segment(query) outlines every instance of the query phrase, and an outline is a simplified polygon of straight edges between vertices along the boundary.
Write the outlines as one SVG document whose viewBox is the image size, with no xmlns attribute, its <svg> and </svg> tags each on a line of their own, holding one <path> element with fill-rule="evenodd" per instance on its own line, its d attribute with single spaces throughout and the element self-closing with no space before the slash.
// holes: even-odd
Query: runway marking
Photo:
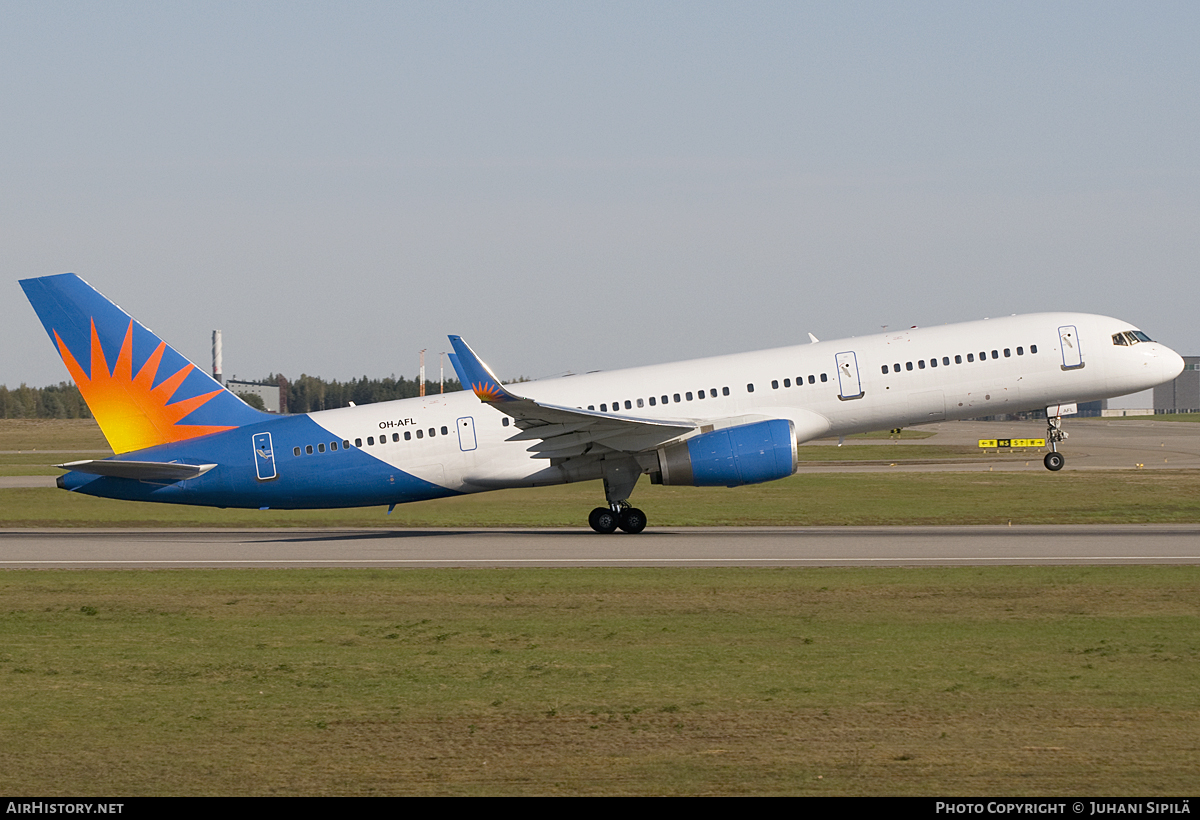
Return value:
<svg viewBox="0 0 1200 820">
<path fill-rule="evenodd" d="M 1029 562 L 1154 561 L 1185 561 L 1200 562 L 1200 556 L 1181 555 L 1167 556 L 1141 556 L 1100 556 L 1068 557 L 1056 556 L 958 557 L 841 558 L 835 557 L 795 558 L 564 558 L 538 559 L 504 558 L 488 559 L 247 559 L 225 560 L 200 559 L 160 560 L 98 560 L 56 561 L 52 560 L 0 561 L 0 567 L 60 565 L 247 565 L 329 564 L 336 565 L 361 564 L 434 564 L 456 566 L 471 564 L 605 564 L 618 562 L 628 564 L 725 563 L 797 563 L 834 562 L 857 563 L 965 562 L 969 563 L 1014 561 Z"/>
</svg>

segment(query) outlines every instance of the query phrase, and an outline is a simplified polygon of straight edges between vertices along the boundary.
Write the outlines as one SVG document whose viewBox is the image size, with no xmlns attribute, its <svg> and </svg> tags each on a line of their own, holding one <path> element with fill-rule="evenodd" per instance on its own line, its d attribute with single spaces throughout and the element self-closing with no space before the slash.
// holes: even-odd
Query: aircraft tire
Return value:
<svg viewBox="0 0 1200 820">
<path fill-rule="evenodd" d="M 595 532 L 603 534 L 609 534 L 615 531 L 619 524 L 618 515 L 608 508 L 604 507 L 597 507 L 589 514 L 589 524 Z"/>
<path fill-rule="evenodd" d="M 622 510 L 618 518 L 618 525 L 625 533 L 636 534 L 642 532 L 648 523 L 644 512 L 636 508 L 629 507 Z"/>
<path fill-rule="evenodd" d="M 1051 471 L 1057 471 L 1062 469 L 1065 463 L 1065 459 L 1063 455 L 1057 452 L 1049 452 L 1044 458 L 1044 464 L 1047 469 Z"/>
</svg>

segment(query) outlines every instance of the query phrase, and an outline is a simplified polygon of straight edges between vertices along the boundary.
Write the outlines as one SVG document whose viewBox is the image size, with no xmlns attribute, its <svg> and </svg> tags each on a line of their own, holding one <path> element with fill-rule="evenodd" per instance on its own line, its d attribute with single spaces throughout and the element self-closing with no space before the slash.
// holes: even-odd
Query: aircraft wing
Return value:
<svg viewBox="0 0 1200 820">
<path fill-rule="evenodd" d="M 635 453 L 649 450 L 696 430 L 698 425 L 688 420 L 647 419 L 548 404 L 514 394 L 502 385 L 489 368 L 459 336 L 449 336 L 455 351 L 451 360 L 464 387 L 470 387 L 480 400 L 515 419 L 519 431 L 508 440 L 533 442 L 529 450 L 534 458 L 562 459 L 613 452 Z"/>
<path fill-rule="evenodd" d="M 155 462 L 120 460 L 86 460 L 56 465 L 57 468 L 102 476 L 140 480 L 181 480 L 199 476 L 217 466 L 216 464 L 195 465 L 172 462 Z"/>
</svg>

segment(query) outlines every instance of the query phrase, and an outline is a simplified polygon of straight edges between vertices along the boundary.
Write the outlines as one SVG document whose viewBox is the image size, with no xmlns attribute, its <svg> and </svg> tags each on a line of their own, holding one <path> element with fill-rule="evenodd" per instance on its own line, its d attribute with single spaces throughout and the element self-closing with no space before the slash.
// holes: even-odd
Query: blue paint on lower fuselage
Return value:
<svg viewBox="0 0 1200 820">
<path fill-rule="evenodd" d="M 98 476 L 71 471 L 58 480 L 61 488 L 105 498 L 225 507 L 291 509 L 357 507 L 409 502 L 451 496 L 459 493 L 408 474 L 353 446 L 309 455 L 293 456 L 293 448 L 333 441 L 333 435 L 304 415 L 277 418 L 204 437 L 115 456 L 112 460 L 171 462 L 219 465 L 198 477 L 179 481 L 148 481 Z M 257 477 L 253 436 L 262 432 L 271 433 L 278 476 L 264 481 Z"/>
</svg>

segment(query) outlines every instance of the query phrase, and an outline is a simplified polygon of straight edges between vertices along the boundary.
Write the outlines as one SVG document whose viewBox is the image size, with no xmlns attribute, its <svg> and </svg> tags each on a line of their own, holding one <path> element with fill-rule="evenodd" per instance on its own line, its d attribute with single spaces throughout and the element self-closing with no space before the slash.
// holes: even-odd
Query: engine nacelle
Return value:
<svg viewBox="0 0 1200 820">
<path fill-rule="evenodd" d="M 684 441 L 658 449 L 659 471 L 652 475 L 652 483 L 668 485 L 707 486 L 736 486 L 765 482 L 789 476 L 796 472 L 798 460 L 794 426 L 790 420 L 777 419 L 736 426 L 708 432 Z"/>
</svg>

